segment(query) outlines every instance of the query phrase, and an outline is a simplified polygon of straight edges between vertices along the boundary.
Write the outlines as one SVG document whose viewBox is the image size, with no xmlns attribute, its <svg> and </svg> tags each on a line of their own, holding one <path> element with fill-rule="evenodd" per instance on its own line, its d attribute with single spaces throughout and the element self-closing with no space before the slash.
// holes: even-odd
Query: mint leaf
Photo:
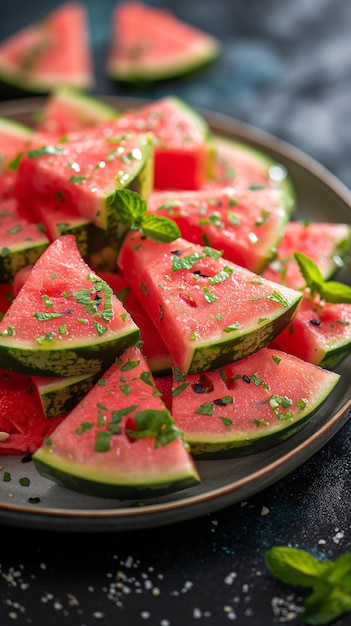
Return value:
<svg viewBox="0 0 351 626">
<path fill-rule="evenodd" d="M 294 585 L 309 587 L 313 587 L 316 581 L 329 571 L 331 565 L 329 561 L 320 562 L 307 552 L 291 547 L 275 547 L 266 553 L 265 558 L 267 564 L 270 568 L 275 576 L 284 582 Z"/>
<path fill-rule="evenodd" d="M 310 288 L 312 295 L 319 292 L 320 288 L 325 283 L 324 278 L 315 262 L 309 257 L 303 253 L 299 252 L 295 252 L 294 256 L 299 266 L 300 271 L 306 283 L 306 286 Z"/>
<path fill-rule="evenodd" d="M 304 600 L 304 610 L 302 617 L 304 623 L 314 626 L 320 626 L 328 624 L 347 612 L 351 610 L 351 552 L 344 554 L 334 561 L 319 561 L 307 552 L 291 547 L 282 547 L 278 546 L 268 551 L 265 556 L 265 560 L 275 577 L 294 586 L 311 587 L 312 593 Z"/>
<path fill-rule="evenodd" d="M 123 224 L 128 226 L 133 229 L 139 229 L 146 215 L 147 206 L 145 200 L 137 193 L 127 189 L 121 189 L 115 192 L 113 200 L 113 207 L 116 211 L 119 219 Z"/>
<path fill-rule="evenodd" d="M 179 228 L 174 221 L 166 217 L 152 214 L 148 214 L 142 221 L 140 229 L 143 234 L 154 241 L 166 243 L 173 241 L 181 236 Z"/>
<path fill-rule="evenodd" d="M 121 189 L 116 192 L 112 201 L 112 207 L 117 213 L 119 221 L 131 230 L 140 230 L 143 235 L 155 241 L 165 243 L 170 242 L 180 237 L 180 230 L 174 221 L 166 217 L 152 214 L 147 214 L 147 204 L 144 198 L 139 194 L 128 189 Z"/>
<path fill-rule="evenodd" d="M 298 264 L 301 273 L 306 282 L 306 286 L 310 289 L 312 297 L 319 293 L 321 298 L 327 302 L 334 303 L 351 303 L 351 287 L 343 283 L 334 281 L 325 280 L 315 262 L 306 255 L 300 252 L 295 252 L 294 257 Z"/>
<path fill-rule="evenodd" d="M 351 287 L 345 284 L 333 281 L 326 281 L 320 290 L 320 294 L 321 298 L 328 302 L 333 303 L 351 303 Z"/>
<path fill-rule="evenodd" d="M 134 416 L 134 421 L 138 430 L 128 429 L 126 431 L 131 438 L 137 439 L 141 439 L 149 437 L 155 438 L 155 448 L 166 445 L 182 435 L 182 431 L 174 426 L 174 421 L 170 416 L 167 410 L 146 409 L 146 410 L 136 412 Z"/>
</svg>

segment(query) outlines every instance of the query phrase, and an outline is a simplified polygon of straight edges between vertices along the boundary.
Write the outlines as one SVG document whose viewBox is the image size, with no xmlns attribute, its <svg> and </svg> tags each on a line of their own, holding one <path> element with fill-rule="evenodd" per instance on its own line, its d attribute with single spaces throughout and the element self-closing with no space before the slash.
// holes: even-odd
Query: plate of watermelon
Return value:
<svg viewBox="0 0 351 626">
<path fill-rule="evenodd" d="M 78 531 L 128 530 L 164 525 L 190 519 L 245 500 L 292 472 L 325 445 L 350 417 L 351 301 L 350 290 L 351 194 L 330 172 L 298 149 L 250 125 L 213 111 L 197 110 L 173 95 L 152 101 L 118 97 L 97 97 L 62 87 L 45 97 L 6 102 L 0 108 L 1 279 L 0 364 L 0 459 L 2 478 L 0 492 L 0 523 L 43 529 Z"/>
</svg>

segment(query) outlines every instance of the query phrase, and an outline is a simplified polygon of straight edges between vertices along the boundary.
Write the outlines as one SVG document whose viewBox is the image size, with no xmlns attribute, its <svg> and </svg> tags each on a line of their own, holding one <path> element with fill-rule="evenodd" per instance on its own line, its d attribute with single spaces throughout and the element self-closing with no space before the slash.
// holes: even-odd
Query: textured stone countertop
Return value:
<svg viewBox="0 0 351 626">
<path fill-rule="evenodd" d="M 275 580 L 264 563 L 265 551 L 276 545 L 290 545 L 307 550 L 317 557 L 333 559 L 351 549 L 351 424 L 347 423 L 322 449 L 283 479 L 243 502 L 179 523 L 129 532 L 85 533 L 48 532 L 36 529 L 1 527 L 0 572 L 0 626 L 18 625 L 87 626 L 119 624 L 123 626 L 221 626 L 228 624 L 267 626 L 286 623 L 298 626 L 305 590 L 292 588 Z M 312 156 L 339 178 L 347 187 L 351 187 L 351 3 L 347 0 L 173 0 L 163 4 L 173 9 L 179 17 L 217 36 L 222 42 L 222 55 L 213 65 L 197 75 L 154 87 L 151 91 L 131 90 L 109 82 L 103 72 L 107 27 L 113 0 L 86 0 L 92 26 L 92 38 L 97 79 L 96 94 L 158 98 L 168 93 L 178 95 L 192 105 L 231 116 L 273 134 Z M 0 39 L 57 4 L 51 0 L 26 2 L 0 0 Z M 335 622 L 336 626 L 347 626 L 351 621 L 350 613 Z"/>
</svg>

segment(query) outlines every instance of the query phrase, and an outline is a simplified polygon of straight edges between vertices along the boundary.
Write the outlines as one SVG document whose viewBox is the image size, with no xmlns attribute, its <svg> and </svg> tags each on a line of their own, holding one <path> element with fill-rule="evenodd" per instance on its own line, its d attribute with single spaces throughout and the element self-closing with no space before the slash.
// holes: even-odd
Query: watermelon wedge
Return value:
<svg viewBox="0 0 351 626">
<path fill-rule="evenodd" d="M 218 187 L 212 190 L 168 192 L 153 192 L 148 199 L 148 212 L 169 217 L 177 223 L 183 238 L 195 243 L 208 245 L 222 251 L 224 257 L 259 274 L 275 256 L 277 247 L 284 233 L 289 216 L 286 210 L 284 193 L 279 189 L 265 188 L 257 190 Z"/>
<path fill-rule="evenodd" d="M 251 453 L 271 446 L 289 437 L 302 427 L 311 417 L 333 390 L 340 377 L 337 373 L 330 372 L 278 350 L 265 348 L 241 360 L 215 371 L 184 376 L 175 368 L 174 375 L 172 406 L 172 414 L 178 426 L 182 430 L 195 458 L 225 457 Z"/>
<path fill-rule="evenodd" d="M 153 321 L 172 357 L 185 374 L 214 369 L 242 358 L 266 345 L 293 319 L 302 296 L 296 291 L 269 281 L 256 274 L 225 259 L 218 250 L 192 243 L 182 238 L 166 244 L 154 242 L 144 237 L 138 232 L 128 232 L 124 240 L 118 258 L 118 266 L 146 312 Z"/>
<path fill-rule="evenodd" d="M 117 355 L 140 338 L 139 330 L 110 287 L 96 275 L 81 257 L 73 236 L 66 235 L 52 243 L 40 257 L 30 272 L 25 282 L 0 323 L 0 367 L 37 376 L 70 376 L 95 374 L 113 362 Z"/>
<path fill-rule="evenodd" d="M 117 117 L 117 111 L 112 107 L 95 97 L 73 87 L 58 87 L 52 91 L 40 112 L 39 120 L 36 124 L 36 130 L 39 132 L 46 132 L 60 136 L 105 122 Z"/>
<path fill-rule="evenodd" d="M 153 380 L 152 375 L 139 349 L 133 345 L 104 374 L 102 378 L 33 455 L 33 459 L 39 473 L 65 487 L 93 495 L 115 498 L 141 498 L 165 494 L 192 486 L 200 480 L 192 458 L 186 448 L 180 431 L 174 427 L 174 423 L 162 400 Z"/>
<path fill-rule="evenodd" d="M 11 35 L 0 44 L 0 80 L 20 90 L 35 93 L 47 93 L 56 87 L 69 85 L 86 90 L 94 86 L 95 80 L 93 69 L 90 45 L 90 36 L 87 12 L 83 3 L 77 2 L 68 2 L 62 4 L 51 12 L 43 19 L 28 25 L 16 33 Z"/>
<path fill-rule="evenodd" d="M 201 68 L 213 61 L 219 56 L 221 48 L 219 41 L 213 36 L 179 19 L 168 9 L 153 7 L 141 2 L 133 1 L 118 3 L 113 12 L 111 23 L 110 43 L 106 67 L 106 72 L 110 78 L 120 81 L 135 83 L 153 82 L 180 76 Z"/>
</svg>

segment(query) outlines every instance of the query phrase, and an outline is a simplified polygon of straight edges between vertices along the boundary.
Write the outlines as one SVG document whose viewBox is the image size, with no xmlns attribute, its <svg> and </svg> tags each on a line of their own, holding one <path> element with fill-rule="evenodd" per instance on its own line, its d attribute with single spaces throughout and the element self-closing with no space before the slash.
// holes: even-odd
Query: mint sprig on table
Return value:
<svg viewBox="0 0 351 626">
<path fill-rule="evenodd" d="M 144 235 L 152 240 L 165 243 L 170 242 L 180 237 L 180 231 L 176 223 L 172 220 L 164 216 L 158 216 L 154 214 L 147 214 L 147 202 L 137 193 L 127 189 L 121 189 L 115 194 L 114 201 L 114 207 L 116 210 L 120 221 L 131 230 L 139 230 Z"/>
<path fill-rule="evenodd" d="M 330 280 L 325 280 L 316 264 L 310 257 L 300 252 L 295 252 L 294 257 L 298 264 L 301 273 L 306 282 L 306 286 L 310 289 L 312 297 L 319 293 L 320 298 L 331 303 L 351 303 L 351 287 L 343 283 Z"/>
<path fill-rule="evenodd" d="M 303 623 L 315 626 L 320 626 L 328 624 L 351 610 L 351 552 L 343 554 L 334 561 L 327 560 L 319 561 L 306 551 L 291 547 L 277 546 L 266 552 L 265 561 L 275 577 L 290 585 L 311 588 L 312 592 L 304 601 L 304 610 L 301 616 Z"/>
</svg>

